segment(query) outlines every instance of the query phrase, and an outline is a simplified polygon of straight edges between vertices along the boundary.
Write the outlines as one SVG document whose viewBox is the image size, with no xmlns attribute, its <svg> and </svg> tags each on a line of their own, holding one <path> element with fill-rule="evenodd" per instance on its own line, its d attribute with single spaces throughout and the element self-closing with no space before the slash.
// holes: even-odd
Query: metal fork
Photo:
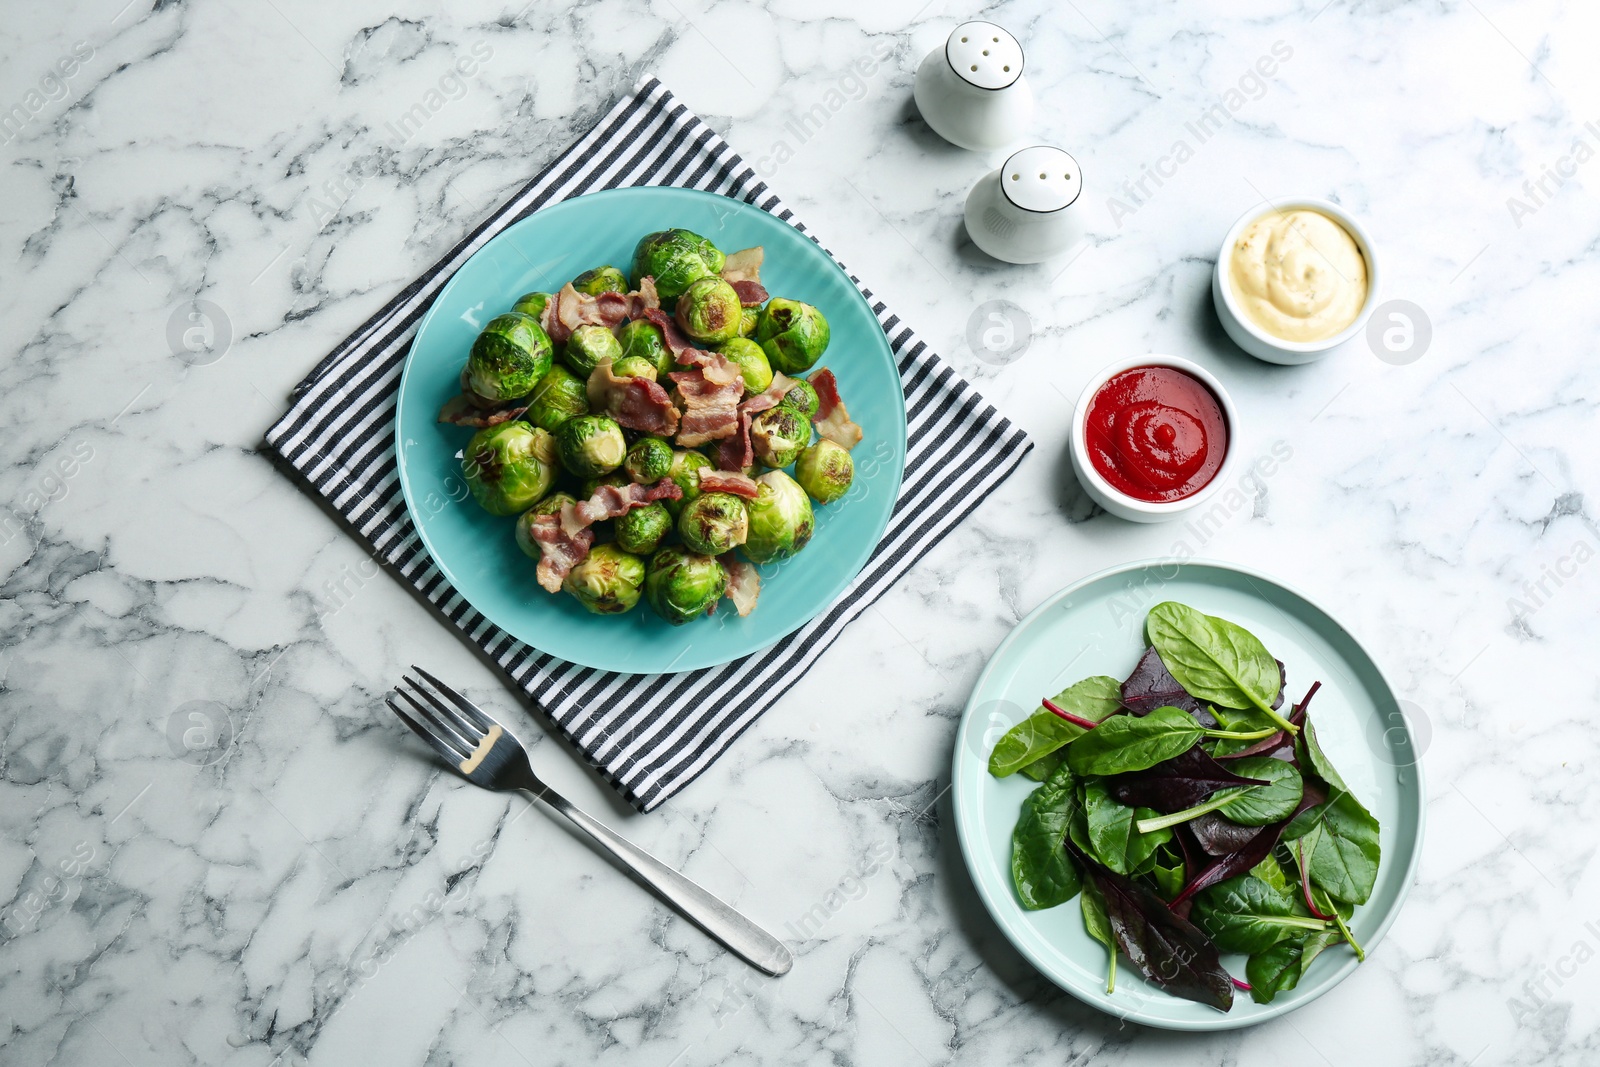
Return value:
<svg viewBox="0 0 1600 1067">
<path fill-rule="evenodd" d="M 703 888 L 612 831 L 549 788 L 533 773 L 524 746 L 509 731 L 469 700 L 425 670 L 411 666 L 422 681 L 407 676 L 385 700 L 391 710 L 473 784 L 493 790 L 521 790 L 541 800 L 579 826 L 674 909 L 727 948 L 766 974 L 777 976 L 788 972 L 794 960 L 784 944 Z M 397 697 L 409 705 L 409 710 L 396 701 Z"/>
</svg>

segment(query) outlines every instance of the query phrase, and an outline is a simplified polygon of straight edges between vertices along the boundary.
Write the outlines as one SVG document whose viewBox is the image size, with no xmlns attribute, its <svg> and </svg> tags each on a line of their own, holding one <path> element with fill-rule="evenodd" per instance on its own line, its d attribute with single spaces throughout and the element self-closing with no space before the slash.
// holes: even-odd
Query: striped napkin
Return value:
<svg viewBox="0 0 1600 1067">
<path fill-rule="evenodd" d="M 1002 417 L 852 275 L 889 338 L 902 377 L 908 421 L 908 452 L 903 484 L 885 536 L 854 583 L 817 618 L 767 649 L 719 667 L 670 674 L 634 675 L 594 670 L 551 657 L 496 628 L 462 599 L 434 566 L 407 515 L 396 473 L 393 418 L 402 365 L 419 322 L 436 294 L 467 259 L 504 228 L 547 205 L 591 191 L 626 186 L 669 185 L 711 191 L 750 203 L 810 234 L 735 152 L 654 78 L 648 76 L 597 125 L 326 357 L 293 391 L 290 410 L 267 432 L 267 446 L 347 522 L 366 549 L 408 581 L 451 623 L 495 661 L 548 716 L 552 724 L 638 809 L 649 812 L 682 789 L 704 770 L 815 662 L 843 630 L 1008 477 L 1032 446 L 1024 433 Z"/>
</svg>

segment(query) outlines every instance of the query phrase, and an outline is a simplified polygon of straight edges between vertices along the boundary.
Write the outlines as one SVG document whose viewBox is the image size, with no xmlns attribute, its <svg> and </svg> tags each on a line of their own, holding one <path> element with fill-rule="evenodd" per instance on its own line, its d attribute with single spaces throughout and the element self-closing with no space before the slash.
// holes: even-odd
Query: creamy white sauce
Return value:
<svg viewBox="0 0 1600 1067">
<path fill-rule="evenodd" d="M 1337 335 L 1357 319 L 1368 294 L 1367 265 L 1358 245 L 1347 230 L 1322 212 L 1298 208 L 1287 212 L 1270 211 L 1248 225 L 1229 252 L 1228 275 L 1236 305 L 1253 324 L 1274 337 L 1293 342 L 1317 342 Z"/>
</svg>

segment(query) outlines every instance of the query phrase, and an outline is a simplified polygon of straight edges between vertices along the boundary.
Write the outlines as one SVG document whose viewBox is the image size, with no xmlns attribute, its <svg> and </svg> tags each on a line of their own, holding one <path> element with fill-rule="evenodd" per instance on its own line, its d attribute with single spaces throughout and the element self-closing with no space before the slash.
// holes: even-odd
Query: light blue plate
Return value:
<svg viewBox="0 0 1600 1067">
<path fill-rule="evenodd" d="M 1038 784 L 1018 774 L 999 780 L 987 772 L 988 754 L 1002 733 L 1037 708 L 1040 700 L 1091 674 L 1127 677 L 1145 647 L 1143 624 L 1149 607 L 1171 599 L 1242 624 L 1286 664 L 1290 700 L 1298 700 L 1314 680 L 1324 682 L 1309 708 L 1320 741 L 1355 794 L 1381 822 L 1382 861 L 1376 887 L 1368 903 L 1357 908 L 1350 928 L 1370 955 L 1392 923 L 1414 878 L 1423 834 L 1424 791 L 1413 738 L 1390 684 L 1353 636 L 1308 598 L 1255 571 L 1217 562 L 1146 562 L 1105 570 L 1059 592 L 1026 617 L 1000 645 L 978 681 L 960 723 L 953 768 L 953 802 L 962 853 L 983 903 L 1012 944 L 1058 986 L 1091 1005 L 1135 1022 L 1169 1029 L 1218 1030 L 1252 1025 L 1289 1012 L 1328 991 L 1359 966 L 1347 946 L 1336 946 L 1320 955 L 1298 987 L 1263 1007 L 1239 991 L 1229 1013 L 1172 996 L 1141 980 L 1119 959 L 1114 994 L 1103 992 L 1108 951 L 1085 932 L 1079 901 L 1036 912 L 1021 907 L 1010 878 L 1011 835 L 1022 800 Z M 1222 957 L 1233 976 L 1244 979 L 1244 956 Z"/>
<path fill-rule="evenodd" d="M 767 212 L 722 196 L 666 186 L 602 191 L 551 205 L 503 231 L 469 259 L 441 291 L 423 320 L 404 367 L 396 409 L 397 472 L 408 508 L 427 551 L 452 585 L 471 605 L 500 628 L 539 650 L 575 663 L 608 670 L 645 673 L 688 670 L 720 664 L 764 648 L 805 624 L 838 596 L 857 575 L 882 537 L 899 491 L 905 459 L 905 409 L 900 379 L 887 339 L 867 303 L 842 270 L 809 238 Z M 586 268 L 609 263 L 629 272 L 635 243 L 648 232 L 684 227 L 708 237 L 726 252 L 763 244 L 762 281 L 771 293 L 815 304 L 829 318 L 832 342 L 819 365 L 834 369 L 841 395 L 866 436 L 856 448 L 857 484 L 846 498 L 816 510 L 816 533 L 806 550 L 783 564 L 762 568 L 763 585 L 757 609 L 741 620 L 725 602 L 713 618 L 674 628 L 643 604 L 623 616 L 593 616 L 566 594 L 551 596 L 536 585 L 534 564 L 514 544 L 514 519 L 489 516 L 466 494 L 456 456 L 473 431 L 436 422 L 438 408 L 459 390 L 459 372 L 481 325 L 529 291 L 553 291 Z"/>
</svg>

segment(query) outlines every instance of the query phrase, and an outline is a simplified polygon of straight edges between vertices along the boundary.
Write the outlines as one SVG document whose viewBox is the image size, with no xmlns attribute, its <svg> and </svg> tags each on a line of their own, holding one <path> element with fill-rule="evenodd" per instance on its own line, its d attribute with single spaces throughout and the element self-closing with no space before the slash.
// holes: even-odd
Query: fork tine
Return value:
<svg viewBox="0 0 1600 1067">
<path fill-rule="evenodd" d="M 474 747 L 487 732 L 487 727 L 481 728 L 473 723 L 460 711 L 450 706 L 414 679 L 407 677 L 403 679 L 415 692 L 427 701 L 433 710 L 459 734 L 468 740 L 469 749 Z"/>
<path fill-rule="evenodd" d="M 439 737 L 413 718 L 396 703 L 392 697 L 385 697 L 385 703 L 411 730 L 424 740 L 440 755 L 452 763 L 457 763 L 464 757 L 459 753 L 455 752 L 449 743 Z"/>
<path fill-rule="evenodd" d="M 477 705 L 421 667 L 413 664 L 412 669 L 424 679 L 437 691 L 463 712 L 482 730 L 486 732 L 495 724 L 493 719 L 481 710 Z"/>
<path fill-rule="evenodd" d="M 470 740 L 454 727 L 423 704 L 408 690 L 396 687 L 395 692 L 407 702 L 419 719 L 429 727 L 431 732 L 450 744 L 452 748 L 460 751 L 460 758 L 465 758 L 476 748 L 476 740 Z"/>
</svg>

